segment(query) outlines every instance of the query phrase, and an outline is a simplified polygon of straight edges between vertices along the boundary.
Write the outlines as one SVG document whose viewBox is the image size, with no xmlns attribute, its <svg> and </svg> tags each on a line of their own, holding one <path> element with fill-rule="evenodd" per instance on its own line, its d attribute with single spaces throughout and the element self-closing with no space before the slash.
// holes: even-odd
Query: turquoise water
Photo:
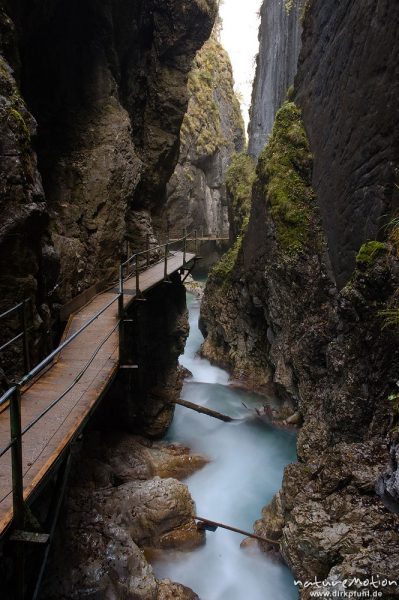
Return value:
<svg viewBox="0 0 399 600">
<path fill-rule="evenodd" d="M 295 435 L 290 432 L 276 429 L 252 417 L 253 413 L 243 406 L 242 402 L 250 408 L 263 406 L 259 396 L 228 386 L 229 374 L 196 355 L 203 339 L 198 327 L 199 301 L 188 293 L 188 303 L 190 314 L 190 335 L 180 361 L 194 376 L 184 383 L 182 398 L 244 420 L 227 424 L 181 407 L 176 407 L 176 415 L 166 440 L 187 444 L 194 452 L 208 456 L 211 461 L 206 467 L 186 480 L 194 499 L 199 516 L 222 522 L 252 532 L 253 522 L 260 516 L 262 507 L 270 501 L 281 485 L 283 470 L 287 464 L 296 460 Z M 219 528 L 215 533 L 208 532 L 206 546 L 189 553 L 176 553 L 154 565 L 157 576 L 174 580 L 194 589 L 202 600 L 292 600 L 298 598 L 291 573 L 287 568 L 270 560 L 258 550 L 248 552 L 241 549 L 240 544 L 245 537 Z"/>
</svg>

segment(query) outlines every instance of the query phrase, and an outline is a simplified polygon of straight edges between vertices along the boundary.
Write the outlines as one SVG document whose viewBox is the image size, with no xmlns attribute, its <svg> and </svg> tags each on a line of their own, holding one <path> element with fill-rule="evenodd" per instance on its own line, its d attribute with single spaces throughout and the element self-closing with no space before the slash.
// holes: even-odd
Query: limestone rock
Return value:
<svg viewBox="0 0 399 600">
<path fill-rule="evenodd" d="M 318 197 L 333 272 L 339 287 L 345 285 L 353 272 L 356 254 L 363 243 L 378 238 L 381 230 L 380 219 L 399 206 L 394 183 L 397 177 L 396 169 L 399 159 L 399 145 L 396 133 L 399 122 L 399 109 L 396 101 L 398 89 L 390 83 L 398 80 L 397 42 L 398 5 L 386 0 L 378 4 L 373 0 L 357 1 L 339 6 L 330 1 L 318 0 L 306 9 L 304 23 L 303 46 L 299 61 L 297 78 L 295 82 L 296 100 L 302 109 L 314 156 L 313 185 Z M 337 106 L 345 108 L 337 112 Z M 344 43 L 335 43 L 339 38 Z"/>
<path fill-rule="evenodd" d="M 184 118 L 181 131 L 179 162 L 169 182 L 167 192 L 168 199 L 162 217 L 161 227 L 169 223 L 172 230 L 181 232 L 185 227 L 189 230 L 195 229 L 207 233 L 226 232 L 228 228 L 228 215 L 225 180 L 227 169 L 234 153 L 239 152 L 243 149 L 245 138 L 239 103 L 235 95 L 232 69 L 228 55 L 219 42 L 216 30 L 210 39 L 198 53 L 189 77 L 188 87 L 190 98 L 187 112 Z"/>
<path fill-rule="evenodd" d="M 187 486 L 174 479 L 154 477 L 156 471 L 176 470 L 181 475 L 192 472 L 193 464 L 187 465 L 188 449 L 160 443 L 153 443 L 138 437 L 114 433 L 93 433 L 87 436 L 75 467 L 59 532 L 52 551 L 43 595 L 45 599 L 81 598 L 90 593 L 102 598 L 115 598 L 124 597 L 141 600 L 175 597 L 195 600 L 196 596 L 191 590 L 170 582 L 158 582 L 140 547 L 166 549 L 170 548 L 191 549 L 204 543 L 204 533 L 198 531 L 193 517 L 195 510 Z M 194 455 L 193 460 L 199 467 L 203 465 L 201 458 Z"/>
<path fill-rule="evenodd" d="M 199 598 L 193 591 L 186 587 L 175 583 L 173 583 L 168 580 L 162 580 L 159 584 L 158 589 L 158 593 L 157 600 L 199 600 Z"/>
<path fill-rule="evenodd" d="M 388 490 L 395 494 L 397 466 L 395 429 L 398 415 L 391 396 L 399 377 L 398 328 L 384 326 L 384 310 L 396 315 L 399 266 L 397 232 L 385 230 L 380 215 L 396 216 L 395 166 L 398 162 L 398 147 L 394 123 L 398 122 L 397 92 L 387 81 L 397 80 L 397 36 L 398 4 L 367 2 L 337 3 L 316 0 L 306 4 L 303 42 L 293 102 L 285 103 L 278 113 L 269 143 L 260 156 L 252 196 L 252 209 L 247 232 L 226 270 L 209 279 L 202 306 L 201 321 L 206 355 L 227 365 L 235 375 L 259 390 L 272 383 L 282 400 L 289 398 L 303 420 L 297 444 L 299 463 L 286 468 L 281 493 L 265 510 L 257 529 L 281 539 L 281 554 L 297 578 L 319 579 L 361 574 L 368 578 L 379 573 L 394 580 L 398 572 L 398 519 L 395 501 L 387 502 Z M 381 499 L 376 493 L 376 482 L 382 481 Z M 397 591 L 387 593 L 387 598 L 396 597 Z"/>
<path fill-rule="evenodd" d="M 126 235 L 130 240 L 132 249 L 143 249 L 148 233 L 152 238 L 152 217 L 163 209 L 166 185 L 177 163 L 180 126 L 187 107 L 187 79 L 196 53 L 211 33 L 217 10 L 216 0 L 153 0 L 138 3 L 127 0 L 105 0 L 82 7 L 78 2 L 18 3 L 6 2 L 0 10 L 0 168 L 2 215 L 0 224 L 2 308 L 7 308 L 27 296 L 33 296 L 35 306 L 44 308 L 44 315 L 35 308 L 35 323 L 49 318 L 50 334 L 46 323 L 41 323 L 31 337 L 43 337 L 35 346 L 36 358 L 46 353 L 62 304 L 95 284 L 115 281 Z M 8 362 L 18 366 L 20 355 L 9 354 Z"/>
<path fill-rule="evenodd" d="M 248 150 L 250 155 L 257 159 L 265 145 L 272 130 L 276 113 L 284 101 L 288 90 L 293 84 L 297 69 L 298 58 L 301 46 L 302 22 L 302 16 L 305 0 L 296 0 L 289 2 L 278 0 L 264 0 L 260 8 L 261 22 L 259 30 L 259 52 L 257 57 L 256 72 L 253 88 L 248 131 L 249 139 Z"/>
</svg>

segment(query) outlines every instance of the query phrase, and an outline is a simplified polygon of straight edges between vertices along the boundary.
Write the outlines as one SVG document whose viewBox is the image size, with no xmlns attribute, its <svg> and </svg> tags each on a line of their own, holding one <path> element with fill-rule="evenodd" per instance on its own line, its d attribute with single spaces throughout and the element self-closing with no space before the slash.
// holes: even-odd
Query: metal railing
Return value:
<svg viewBox="0 0 399 600">
<path fill-rule="evenodd" d="M 168 240 L 163 244 L 152 245 L 149 234 L 147 235 L 146 244 L 146 250 L 136 253 L 120 263 L 119 276 L 119 293 L 122 297 L 120 301 L 119 314 L 122 315 L 123 307 L 124 281 L 132 277 L 135 277 L 135 287 L 137 296 L 141 296 L 140 283 L 140 274 L 152 265 L 160 262 L 164 262 L 164 280 L 168 279 L 168 260 L 173 254 L 172 249 L 180 245 L 180 249 L 183 253 L 183 266 L 186 262 L 188 247 L 188 242 L 194 241 L 194 252 L 197 253 L 198 249 L 198 239 L 196 229 L 193 233 L 194 237 L 190 238 L 191 233 L 184 230 L 181 237 L 172 240 Z"/>
<path fill-rule="evenodd" d="M 22 445 L 22 437 L 57 404 L 58 404 L 79 380 L 87 369 L 92 359 L 80 375 L 73 382 L 71 386 L 36 417 L 23 429 L 21 419 L 21 390 L 22 386 L 28 383 L 41 373 L 60 353 L 98 318 L 113 304 L 119 299 L 118 295 L 97 313 L 78 330 L 62 343 L 43 360 L 26 374 L 0 398 L 0 407 L 9 401 L 10 417 L 10 428 L 11 438 L 8 444 L 0 450 L 0 459 L 7 451 L 11 450 L 12 475 L 13 519 L 16 526 L 23 527 L 24 517 L 23 480 Z M 101 348 L 109 336 L 100 345 Z"/>
<path fill-rule="evenodd" d="M 198 241 L 206 240 L 229 239 L 229 230 L 215 230 L 209 231 L 202 227 L 202 228 L 191 229 L 193 236 L 196 231 L 196 237 Z M 166 235 L 170 240 L 174 240 L 179 237 L 180 233 L 174 230 L 168 230 Z M 194 241 L 194 237 L 187 240 L 189 241 Z"/>
<path fill-rule="evenodd" d="M 16 314 L 19 316 L 21 331 L 16 335 L 8 340 L 0 346 L 0 353 L 20 341 L 22 342 L 22 348 L 24 364 L 24 373 L 29 372 L 31 362 L 29 348 L 29 331 L 33 328 L 28 326 L 28 321 L 27 310 L 29 303 L 33 307 L 31 298 L 27 298 L 13 307 L 7 310 L 0 315 L 0 321 L 6 320 Z"/>
<path fill-rule="evenodd" d="M 0 409 L 9 401 L 10 421 L 10 441 L 4 448 L 0 449 L 0 458 L 11 449 L 12 477 L 12 490 L 13 522 L 18 529 L 24 526 L 25 512 L 23 493 L 23 471 L 22 440 L 24 435 L 35 425 L 55 406 L 65 397 L 78 382 L 89 367 L 100 350 L 119 326 L 120 348 L 123 337 L 125 282 L 133 276 L 135 280 L 136 296 L 140 296 L 140 275 L 142 271 L 147 269 L 153 264 L 164 261 L 164 280 L 168 280 L 168 260 L 175 254 L 171 249 L 179 246 L 183 254 L 183 267 L 186 263 L 189 236 L 185 230 L 181 238 L 152 247 L 148 236 L 146 250 L 134 254 L 120 263 L 119 274 L 119 288 L 116 296 L 74 333 L 70 336 L 37 365 L 33 369 L 28 369 L 23 377 L 0 397 Z M 118 303 L 118 320 L 116 325 L 108 335 L 97 347 L 93 355 L 81 371 L 67 388 L 27 425 L 22 429 L 21 412 L 21 388 L 30 382 L 36 377 L 40 377 L 54 359 L 116 302 Z M 13 342 L 23 339 L 27 359 L 29 355 L 28 332 L 26 325 L 26 305 L 29 301 L 25 300 L 0 316 L 0 320 L 23 308 L 23 315 L 24 331 L 1 348 L 3 349 Z M 194 231 L 195 251 L 197 251 L 197 235 Z M 30 367 L 29 359 L 26 366 Z"/>
</svg>

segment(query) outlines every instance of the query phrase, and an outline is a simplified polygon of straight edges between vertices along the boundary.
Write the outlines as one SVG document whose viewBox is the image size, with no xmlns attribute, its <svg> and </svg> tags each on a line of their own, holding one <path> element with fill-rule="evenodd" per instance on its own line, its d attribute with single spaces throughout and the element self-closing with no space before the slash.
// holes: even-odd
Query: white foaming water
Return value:
<svg viewBox="0 0 399 600">
<path fill-rule="evenodd" d="M 196 355 L 203 338 L 198 328 L 199 301 L 188 294 L 190 317 L 190 334 L 181 363 L 193 373 L 193 378 L 186 381 L 181 395 L 185 399 L 209 407 L 241 420 L 231 423 L 225 423 L 177 406 L 173 424 L 167 436 L 168 440 L 186 444 L 194 451 L 208 456 L 211 461 L 206 467 L 189 478 L 186 482 L 196 503 L 198 516 L 225 523 L 247 531 L 253 531 L 253 522 L 260 517 L 262 507 L 269 502 L 280 487 L 285 465 L 296 460 L 295 447 L 295 435 L 290 432 L 276 429 L 252 417 L 253 413 L 244 407 L 242 402 L 251 409 L 262 406 L 262 397 L 227 386 L 229 375 Z M 291 574 L 287 568 L 270 560 L 257 549 L 248 553 L 239 547 L 244 536 L 218 528 L 215 533 L 207 533 L 206 546 L 189 553 L 171 553 L 170 557 L 155 564 L 154 569 L 159 578 L 169 578 L 192 588 L 204 600 L 292 600 L 298 597 Z"/>
<path fill-rule="evenodd" d="M 199 307 L 199 301 L 193 298 L 191 294 L 188 294 L 189 308 L 189 314 L 190 334 L 186 343 L 185 352 L 180 358 L 180 363 L 191 372 L 195 381 L 207 383 L 218 383 L 223 385 L 227 385 L 229 380 L 229 376 L 227 372 L 217 367 L 212 366 L 209 361 L 198 356 L 198 351 L 202 343 L 203 339 L 202 335 L 198 327 Z"/>
</svg>

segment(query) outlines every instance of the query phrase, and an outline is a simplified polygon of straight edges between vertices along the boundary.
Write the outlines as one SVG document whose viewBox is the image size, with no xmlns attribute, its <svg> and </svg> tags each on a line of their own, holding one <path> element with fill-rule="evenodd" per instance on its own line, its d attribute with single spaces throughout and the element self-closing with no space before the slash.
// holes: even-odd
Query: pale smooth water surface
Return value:
<svg viewBox="0 0 399 600">
<path fill-rule="evenodd" d="M 229 375 L 196 355 L 203 340 L 198 327 L 199 301 L 188 293 L 190 317 L 190 333 L 181 362 L 194 375 L 184 383 L 182 398 L 238 418 L 249 417 L 233 423 L 225 423 L 178 406 L 167 440 L 186 444 L 195 452 L 208 456 L 211 462 L 203 469 L 186 480 L 196 504 L 198 516 L 221 522 L 249 531 L 253 531 L 253 522 L 260 517 L 262 507 L 268 503 L 281 486 L 283 470 L 287 464 L 296 460 L 295 435 L 288 431 L 276 429 L 252 417 L 252 413 L 242 403 L 251 408 L 262 406 L 262 397 L 228 386 Z M 270 560 L 258 550 L 249 553 L 239 547 L 244 536 L 218 528 L 215 533 L 207 532 L 206 546 L 192 552 L 173 554 L 153 566 L 158 578 L 168 578 L 192 588 L 204 600 L 292 600 L 298 598 L 291 573 L 287 568 Z"/>
</svg>

